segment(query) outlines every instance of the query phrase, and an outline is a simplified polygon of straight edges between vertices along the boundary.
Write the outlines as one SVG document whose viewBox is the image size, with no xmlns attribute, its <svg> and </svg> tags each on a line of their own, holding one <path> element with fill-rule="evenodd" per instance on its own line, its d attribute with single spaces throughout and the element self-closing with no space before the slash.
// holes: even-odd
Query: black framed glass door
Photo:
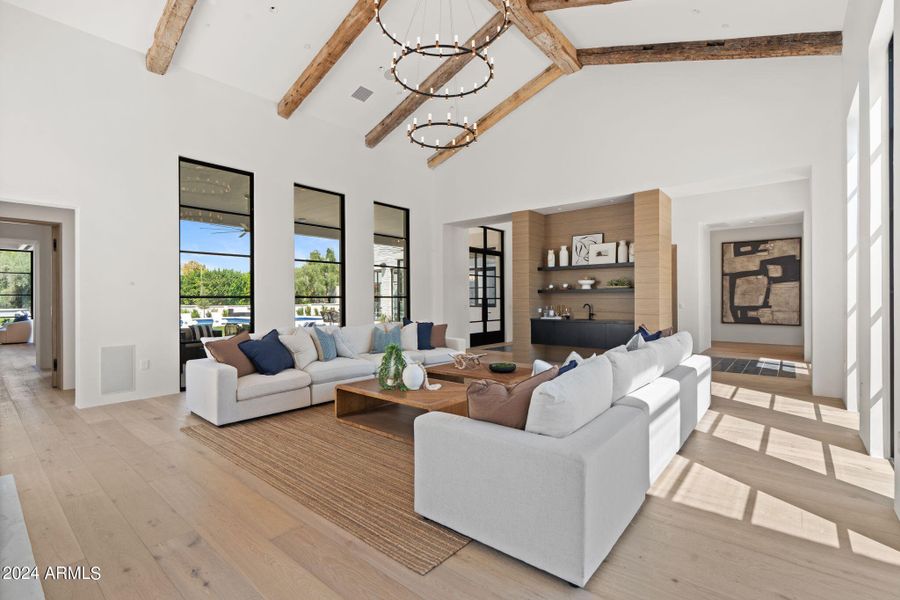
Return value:
<svg viewBox="0 0 900 600">
<path fill-rule="evenodd" d="M 503 293 L 504 288 L 503 253 L 504 231 L 489 227 L 477 227 L 469 230 L 469 284 L 470 346 L 480 346 L 505 342 L 505 330 L 504 325 L 505 313 Z"/>
</svg>

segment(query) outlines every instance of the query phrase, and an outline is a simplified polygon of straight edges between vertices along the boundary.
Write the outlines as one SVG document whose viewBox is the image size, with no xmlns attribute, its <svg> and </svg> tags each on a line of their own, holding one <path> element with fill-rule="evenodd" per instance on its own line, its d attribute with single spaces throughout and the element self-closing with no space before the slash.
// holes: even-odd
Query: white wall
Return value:
<svg viewBox="0 0 900 600">
<path fill-rule="evenodd" d="M 801 304 L 801 326 L 764 325 L 723 323 L 721 317 L 722 289 L 722 254 L 721 247 L 722 243 L 802 237 L 804 227 L 801 223 L 792 224 L 713 230 L 709 231 L 710 245 L 709 251 L 710 261 L 710 276 L 711 338 L 713 342 L 719 341 L 804 346 L 804 316 Z M 807 257 L 801 256 L 801 265 L 806 265 Z M 801 298 L 805 291 L 801 280 Z M 726 206 L 731 203 L 723 202 Z"/>
<path fill-rule="evenodd" d="M 11 240 L 30 241 L 33 245 L 33 262 L 32 283 L 33 305 L 31 312 L 34 322 L 32 338 L 35 348 L 37 366 L 42 369 L 52 369 L 52 329 L 51 325 L 52 285 L 52 234 L 50 226 L 25 223 L 0 222 L 0 237 Z"/>
<path fill-rule="evenodd" d="M 801 169 L 808 173 L 810 201 L 808 248 L 812 304 L 808 332 L 812 360 L 820 367 L 814 370 L 813 391 L 824 396 L 842 396 L 843 331 L 833 326 L 843 315 L 842 293 L 835 293 L 833 271 L 841 262 L 842 209 L 840 140 L 843 127 L 840 102 L 841 60 L 838 56 L 742 61 L 653 64 L 586 68 L 553 84 L 485 134 L 473 151 L 460 153 L 436 170 L 439 224 L 528 209 L 614 197 L 658 187 L 671 191 L 690 184 L 734 179 L 761 180 L 786 169 Z M 833 276 L 815 278 L 816 272 Z"/>
<path fill-rule="evenodd" d="M 281 119 L 270 102 L 174 67 L 164 78 L 145 71 L 143 55 L 0 2 L 0 182 L 0 197 L 8 201 L 77 209 L 77 319 L 75 340 L 77 353 L 76 406 L 83 407 L 178 392 L 178 156 L 186 156 L 255 173 L 255 307 L 258 330 L 293 325 L 293 183 L 301 183 L 346 194 L 347 323 L 371 322 L 372 298 L 372 202 L 377 200 L 411 208 L 412 314 L 425 315 L 433 311 L 431 268 L 424 257 L 432 256 L 432 180 L 422 161 L 403 166 L 402 175 L 389 149 L 366 150 L 358 132 L 339 129 L 304 115 L 303 107 L 289 120 Z M 134 393 L 102 396 L 99 391 L 99 356 L 101 346 L 136 345 L 136 359 L 149 361 L 149 371 L 138 371 Z"/>
</svg>

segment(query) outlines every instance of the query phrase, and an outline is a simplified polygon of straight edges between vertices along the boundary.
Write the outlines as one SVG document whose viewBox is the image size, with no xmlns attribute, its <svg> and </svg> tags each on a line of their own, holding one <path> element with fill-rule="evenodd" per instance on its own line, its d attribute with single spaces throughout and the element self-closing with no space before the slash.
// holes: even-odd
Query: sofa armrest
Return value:
<svg viewBox="0 0 900 600">
<path fill-rule="evenodd" d="M 647 417 L 640 411 L 630 407 L 612 407 L 598 418 L 566 438 L 554 438 L 435 411 L 415 419 L 415 512 L 580 586 L 592 575 L 640 506 L 650 483 L 647 464 Z"/>
<path fill-rule="evenodd" d="M 229 417 L 237 401 L 237 369 L 229 365 L 223 364 L 211 359 L 188 360 L 185 367 L 186 375 L 186 399 L 188 409 L 192 412 L 216 425 L 220 425 L 231 422 Z"/>
<path fill-rule="evenodd" d="M 447 347 L 453 350 L 460 352 L 466 352 L 468 344 L 466 340 L 462 338 L 457 338 L 447 337 L 446 339 Z"/>
</svg>

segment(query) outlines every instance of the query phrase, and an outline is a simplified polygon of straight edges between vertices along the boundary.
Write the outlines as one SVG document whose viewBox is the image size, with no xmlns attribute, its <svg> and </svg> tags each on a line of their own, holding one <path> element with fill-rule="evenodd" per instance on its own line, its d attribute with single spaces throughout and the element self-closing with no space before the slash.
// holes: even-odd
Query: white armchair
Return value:
<svg viewBox="0 0 900 600">
<path fill-rule="evenodd" d="M 31 340 L 33 325 L 33 321 L 29 319 L 24 321 L 12 322 L 1 328 L 0 329 L 0 344 L 9 344 L 26 343 Z"/>
</svg>

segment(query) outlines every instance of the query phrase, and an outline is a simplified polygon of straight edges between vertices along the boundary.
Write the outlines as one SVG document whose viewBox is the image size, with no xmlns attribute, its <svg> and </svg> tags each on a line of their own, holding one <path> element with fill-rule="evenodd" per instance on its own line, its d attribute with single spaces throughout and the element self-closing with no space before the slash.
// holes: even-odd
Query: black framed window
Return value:
<svg viewBox="0 0 900 600">
<path fill-rule="evenodd" d="M 24 313 L 31 315 L 33 310 L 33 252 L 29 250 L 0 250 L 0 324 L 13 320 L 17 314 Z"/>
<path fill-rule="evenodd" d="M 294 257 L 295 319 L 298 325 L 309 322 L 345 325 L 344 294 L 344 195 L 295 184 L 294 189 Z"/>
<path fill-rule="evenodd" d="M 180 157 L 179 162 L 180 248 L 180 293 L 181 325 L 183 330 L 193 325 L 208 326 L 215 335 L 230 335 L 243 330 L 252 330 L 254 321 L 253 306 L 253 173 Z"/>
<path fill-rule="evenodd" d="M 409 288 L 409 209 L 376 202 L 374 206 L 374 273 L 373 278 L 374 300 L 374 321 L 400 321 L 404 318 L 409 318 L 410 295 Z"/>
<path fill-rule="evenodd" d="M 504 234 L 502 230 L 481 226 L 469 230 L 469 285 L 470 345 L 474 347 L 505 341 L 505 330 L 504 326 L 505 312 L 503 297 L 504 283 Z"/>
</svg>

